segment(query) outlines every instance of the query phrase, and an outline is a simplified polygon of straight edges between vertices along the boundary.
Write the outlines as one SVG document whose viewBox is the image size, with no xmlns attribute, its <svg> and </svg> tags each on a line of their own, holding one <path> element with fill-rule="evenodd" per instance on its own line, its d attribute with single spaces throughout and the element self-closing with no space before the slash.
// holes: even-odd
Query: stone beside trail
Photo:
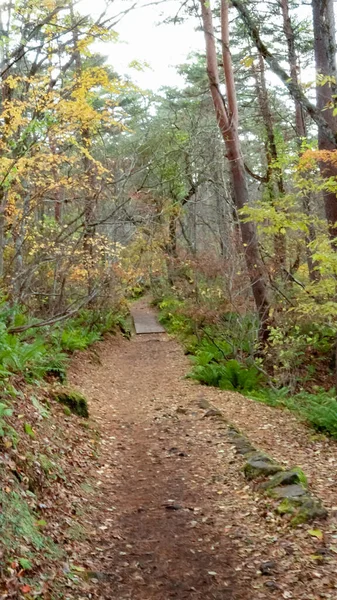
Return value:
<svg viewBox="0 0 337 600">
<path fill-rule="evenodd" d="M 254 448 L 245 435 L 229 424 L 228 433 L 238 453 L 244 456 L 246 461 L 243 468 L 243 472 L 248 480 L 259 481 L 258 489 L 268 494 L 277 501 L 275 509 L 279 514 L 291 516 L 290 524 L 294 526 L 304 523 L 309 523 L 317 519 L 326 519 L 329 513 L 322 505 L 321 501 L 313 496 L 308 488 L 307 478 L 299 467 L 285 468 L 268 455 Z M 224 413 L 217 410 L 216 414 L 220 419 L 224 420 Z"/>
<path fill-rule="evenodd" d="M 330 440 L 313 438 L 313 433 L 288 413 L 264 406 L 233 393 L 202 387 L 184 377 L 190 368 L 189 361 L 176 341 L 165 334 L 144 335 L 127 339 L 112 337 L 96 345 L 94 356 L 90 351 L 73 359 L 69 384 L 86 395 L 101 438 L 101 451 L 93 468 L 91 485 L 84 492 L 89 530 L 87 538 L 76 542 L 73 560 L 84 569 L 83 590 L 68 598 L 96 598 L 104 600 L 168 600 L 172 599 L 247 600 L 292 598 L 298 600 L 337 599 L 337 518 L 336 443 Z M 310 493 L 328 509 L 327 519 L 291 528 L 288 516 L 275 512 L 275 500 L 259 487 L 265 480 L 247 481 L 243 469 L 246 459 L 238 450 L 228 434 L 228 425 L 215 414 L 206 414 L 211 410 L 218 411 L 246 436 L 241 447 L 268 455 L 288 472 L 297 464 L 308 476 Z M 285 485 L 298 485 L 298 481 L 290 476 Z"/>
</svg>

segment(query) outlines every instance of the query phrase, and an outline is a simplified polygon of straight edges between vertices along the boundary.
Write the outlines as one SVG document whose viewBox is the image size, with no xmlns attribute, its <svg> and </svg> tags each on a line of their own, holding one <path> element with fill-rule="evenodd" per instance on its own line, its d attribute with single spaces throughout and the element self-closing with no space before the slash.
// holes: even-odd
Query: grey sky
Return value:
<svg viewBox="0 0 337 600">
<path fill-rule="evenodd" d="M 157 6 L 140 7 L 150 0 L 140 0 L 136 9 L 131 11 L 121 20 L 116 29 L 120 36 L 120 42 L 101 45 L 99 49 L 104 54 L 109 56 L 109 61 L 120 74 L 130 74 L 133 81 L 142 87 L 156 90 L 163 85 L 174 85 L 179 84 L 179 77 L 175 70 L 175 66 L 185 61 L 189 53 L 195 50 L 203 50 L 203 33 L 195 31 L 195 23 L 191 20 L 181 25 L 167 24 L 158 24 L 166 17 L 175 15 L 179 6 L 178 0 L 169 0 Z M 93 0 L 82 0 L 83 9 L 91 14 L 98 12 L 101 0 L 96 0 L 93 6 Z M 127 0 L 115 0 L 112 5 L 114 15 L 134 3 Z M 141 72 L 128 68 L 129 64 L 135 60 L 148 63 L 152 67 Z"/>
</svg>

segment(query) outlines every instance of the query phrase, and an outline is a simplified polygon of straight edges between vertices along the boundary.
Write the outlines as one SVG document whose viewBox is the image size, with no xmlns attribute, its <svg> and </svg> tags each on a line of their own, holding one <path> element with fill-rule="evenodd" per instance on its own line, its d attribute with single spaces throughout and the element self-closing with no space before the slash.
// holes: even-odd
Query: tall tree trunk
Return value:
<svg viewBox="0 0 337 600">
<path fill-rule="evenodd" d="M 317 109 L 323 113 L 326 121 L 333 132 L 337 133 L 337 119 L 334 115 L 336 87 L 336 62 L 335 55 L 336 51 L 335 32 L 334 5 L 333 0 L 312 0 L 314 36 L 315 63 L 317 80 L 316 91 Z M 337 198 L 335 193 L 327 190 L 324 191 L 325 212 L 329 227 L 329 231 L 333 244 L 334 249 L 337 250 L 337 205 Z M 319 126 L 318 129 L 318 144 L 319 150 L 336 150 L 336 145 L 327 136 L 325 130 Z M 321 161 L 320 167 L 323 178 L 337 177 L 337 168 L 330 163 L 327 165 Z M 325 78 L 329 79 L 324 82 Z"/>
<path fill-rule="evenodd" d="M 11 19 L 11 13 L 13 5 L 11 0 L 6 7 L 8 16 L 6 26 L 4 23 L 3 7 L 0 6 L 0 23 L 2 38 L 2 43 L 0 49 L 0 65 L 2 72 L 8 60 L 9 48 L 9 34 Z M 4 277 L 4 253 L 6 242 L 6 237 L 5 232 L 6 226 L 7 190 L 4 184 L 0 189 L 0 278 Z M 11 100 L 12 94 L 12 90 L 7 81 L 10 72 L 8 72 L 2 76 L 1 97 L 1 112 L 3 112 L 4 108 Z M 7 140 L 3 137 L 2 142 L 2 147 L 5 148 Z M 9 120 L 7 116 L 5 123 L 9 125 Z M 4 150 L 2 150 L 0 157 L 4 154 Z"/>
<path fill-rule="evenodd" d="M 299 68 L 295 44 L 295 35 L 289 12 L 288 0 L 280 0 L 281 10 L 282 8 L 283 24 L 283 29 L 287 43 L 287 49 L 291 80 L 295 86 L 299 86 L 299 81 L 298 72 Z M 295 104 L 296 132 L 298 140 L 306 137 L 306 127 L 304 115 L 304 111 L 299 101 L 295 98 L 294 100 Z"/>
<path fill-rule="evenodd" d="M 201 4 L 203 24 L 206 46 L 207 69 L 210 89 L 220 130 L 226 146 L 232 181 L 236 208 L 240 210 L 248 204 L 248 191 L 246 179 L 244 162 L 242 157 L 238 132 L 238 113 L 233 71 L 229 43 L 228 4 L 226 0 L 221 1 L 221 20 L 223 60 L 228 102 L 228 109 L 221 93 L 216 48 L 211 8 L 209 0 L 200 0 Z M 269 304 L 264 274 L 260 258 L 255 227 L 253 223 L 240 221 L 240 228 L 244 254 L 247 268 L 251 283 L 253 296 L 260 319 L 260 340 L 266 340 L 268 336 Z"/>
<path fill-rule="evenodd" d="M 280 0 L 283 19 L 283 29 L 287 43 L 287 49 L 290 72 L 291 79 L 294 85 L 299 86 L 300 82 L 299 77 L 299 66 L 295 43 L 295 34 L 289 12 L 288 0 Z M 304 212 L 309 219 L 308 233 L 306 235 L 306 254 L 309 277 L 311 281 L 318 281 L 320 277 L 319 271 L 315 268 L 317 265 L 313 259 L 310 244 L 316 240 L 316 231 L 312 221 L 311 198 L 309 194 L 302 196 L 302 204 Z M 305 114 L 302 106 L 296 98 L 294 99 L 295 107 L 295 128 L 298 148 L 301 152 L 302 140 L 307 137 L 307 131 L 305 119 Z"/>
<path fill-rule="evenodd" d="M 266 149 L 267 171 L 267 184 L 270 200 L 272 205 L 277 197 L 284 195 L 285 191 L 282 171 L 278 163 L 278 154 L 274 131 L 274 126 L 266 82 L 264 60 L 260 53 L 258 55 L 258 69 L 253 65 L 253 71 L 256 82 L 256 89 L 259 106 L 266 133 Z M 274 239 L 274 249 L 276 274 L 283 276 L 286 265 L 286 239 L 285 234 L 280 231 L 275 234 Z"/>
<path fill-rule="evenodd" d="M 256 88 L 258 101 L 267 137 L 266 152 L 268 173 L 267 171 L 268 182 L 276 183 L 278 194 L 283 195 L 285 191 L 282 171 L 278 163 L 278 155 L 274 131 L 274 124 L 269 99 L 265 75 L 265 69 L 264 60 L 260 52 L 258 55 L 258 71 L 254 67 L 254 72 L 256 80 Z"/>
<path fill-rule="evenodd" d="M 90 157 L 91 141 L 89 128 L 84 126 L 81 133 L 82 143 L 85 150 L 83 161 L 83 166 L 87 189 L 84 201 L 84 241 L 83 245 L 86 257 L 86 267 L 88 275 L 88 295 L 92 295 L 94 284 L 92 275 L 94 267 L 94 240 L 96 229 L 94 225 L 96 214 L 97 202 L 97 198 L 94 192 L 95 188 L 95 167 Z M 73 4 L 71 0 L 70 5 L 70 14 L 73 27 L 73 39 L 75 68 L 77 77 L 80 78 L 82 74 L 82 60 L 78 45 L 79 40 L 78 29 L 75 18 Z"/>
<path fill-rule="evenodd" d="M 231 0 L 232 4 L 238 11 L 247 29 L 248 33 L 270 68 L 280 79 L 287 88 L 289 93 L 293 99 L 299 102 L 303 109 L 324 133 L 334 146 L 337 149 L 337 138 L 335 129 L 331 127 L 320 110 L 314 105 L 310 101 L 304 93 L 300 85 L 294 83 L 288 73 L 282 67 L 280 63 L 275 56 L 269 50 L 262 40 L 259 31 L 257 23 L 252 15 L 253 11 L 247 8 L 247 3 L 243 3 L 242 0 Z"/>
</svg>

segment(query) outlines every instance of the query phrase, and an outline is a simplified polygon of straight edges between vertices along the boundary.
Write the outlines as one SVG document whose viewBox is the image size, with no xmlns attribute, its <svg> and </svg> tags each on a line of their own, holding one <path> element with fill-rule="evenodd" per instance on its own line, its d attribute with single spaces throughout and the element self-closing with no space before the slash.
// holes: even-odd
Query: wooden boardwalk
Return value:
<svg viewBox="0 0 337 600">
<path fill-rule="evenodd" d="M 159 323 L 157 317 L 155 313 L 148 305 L 144 305 L 140 303 L 133 306 L 131 310 L 131 313 L 134 323 L 136 334 L 164 333 L 165 331 L 164 327 Z"/>
</svg>

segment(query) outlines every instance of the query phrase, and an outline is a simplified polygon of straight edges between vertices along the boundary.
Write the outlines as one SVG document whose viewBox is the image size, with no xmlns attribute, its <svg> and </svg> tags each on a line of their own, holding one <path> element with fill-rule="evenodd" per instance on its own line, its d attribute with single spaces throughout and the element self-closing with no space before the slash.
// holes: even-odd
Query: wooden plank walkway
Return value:
<svg viewBox="0 0 337 600">
<path fill-rule="evenodd" d="M 131 313 L 134 323 L 136 334 L 164 333 L 165 331 L 164 327 L 159 323 L 156 314 L 148 306 L 136 305 L 131 309 Z"/>
</svg>

